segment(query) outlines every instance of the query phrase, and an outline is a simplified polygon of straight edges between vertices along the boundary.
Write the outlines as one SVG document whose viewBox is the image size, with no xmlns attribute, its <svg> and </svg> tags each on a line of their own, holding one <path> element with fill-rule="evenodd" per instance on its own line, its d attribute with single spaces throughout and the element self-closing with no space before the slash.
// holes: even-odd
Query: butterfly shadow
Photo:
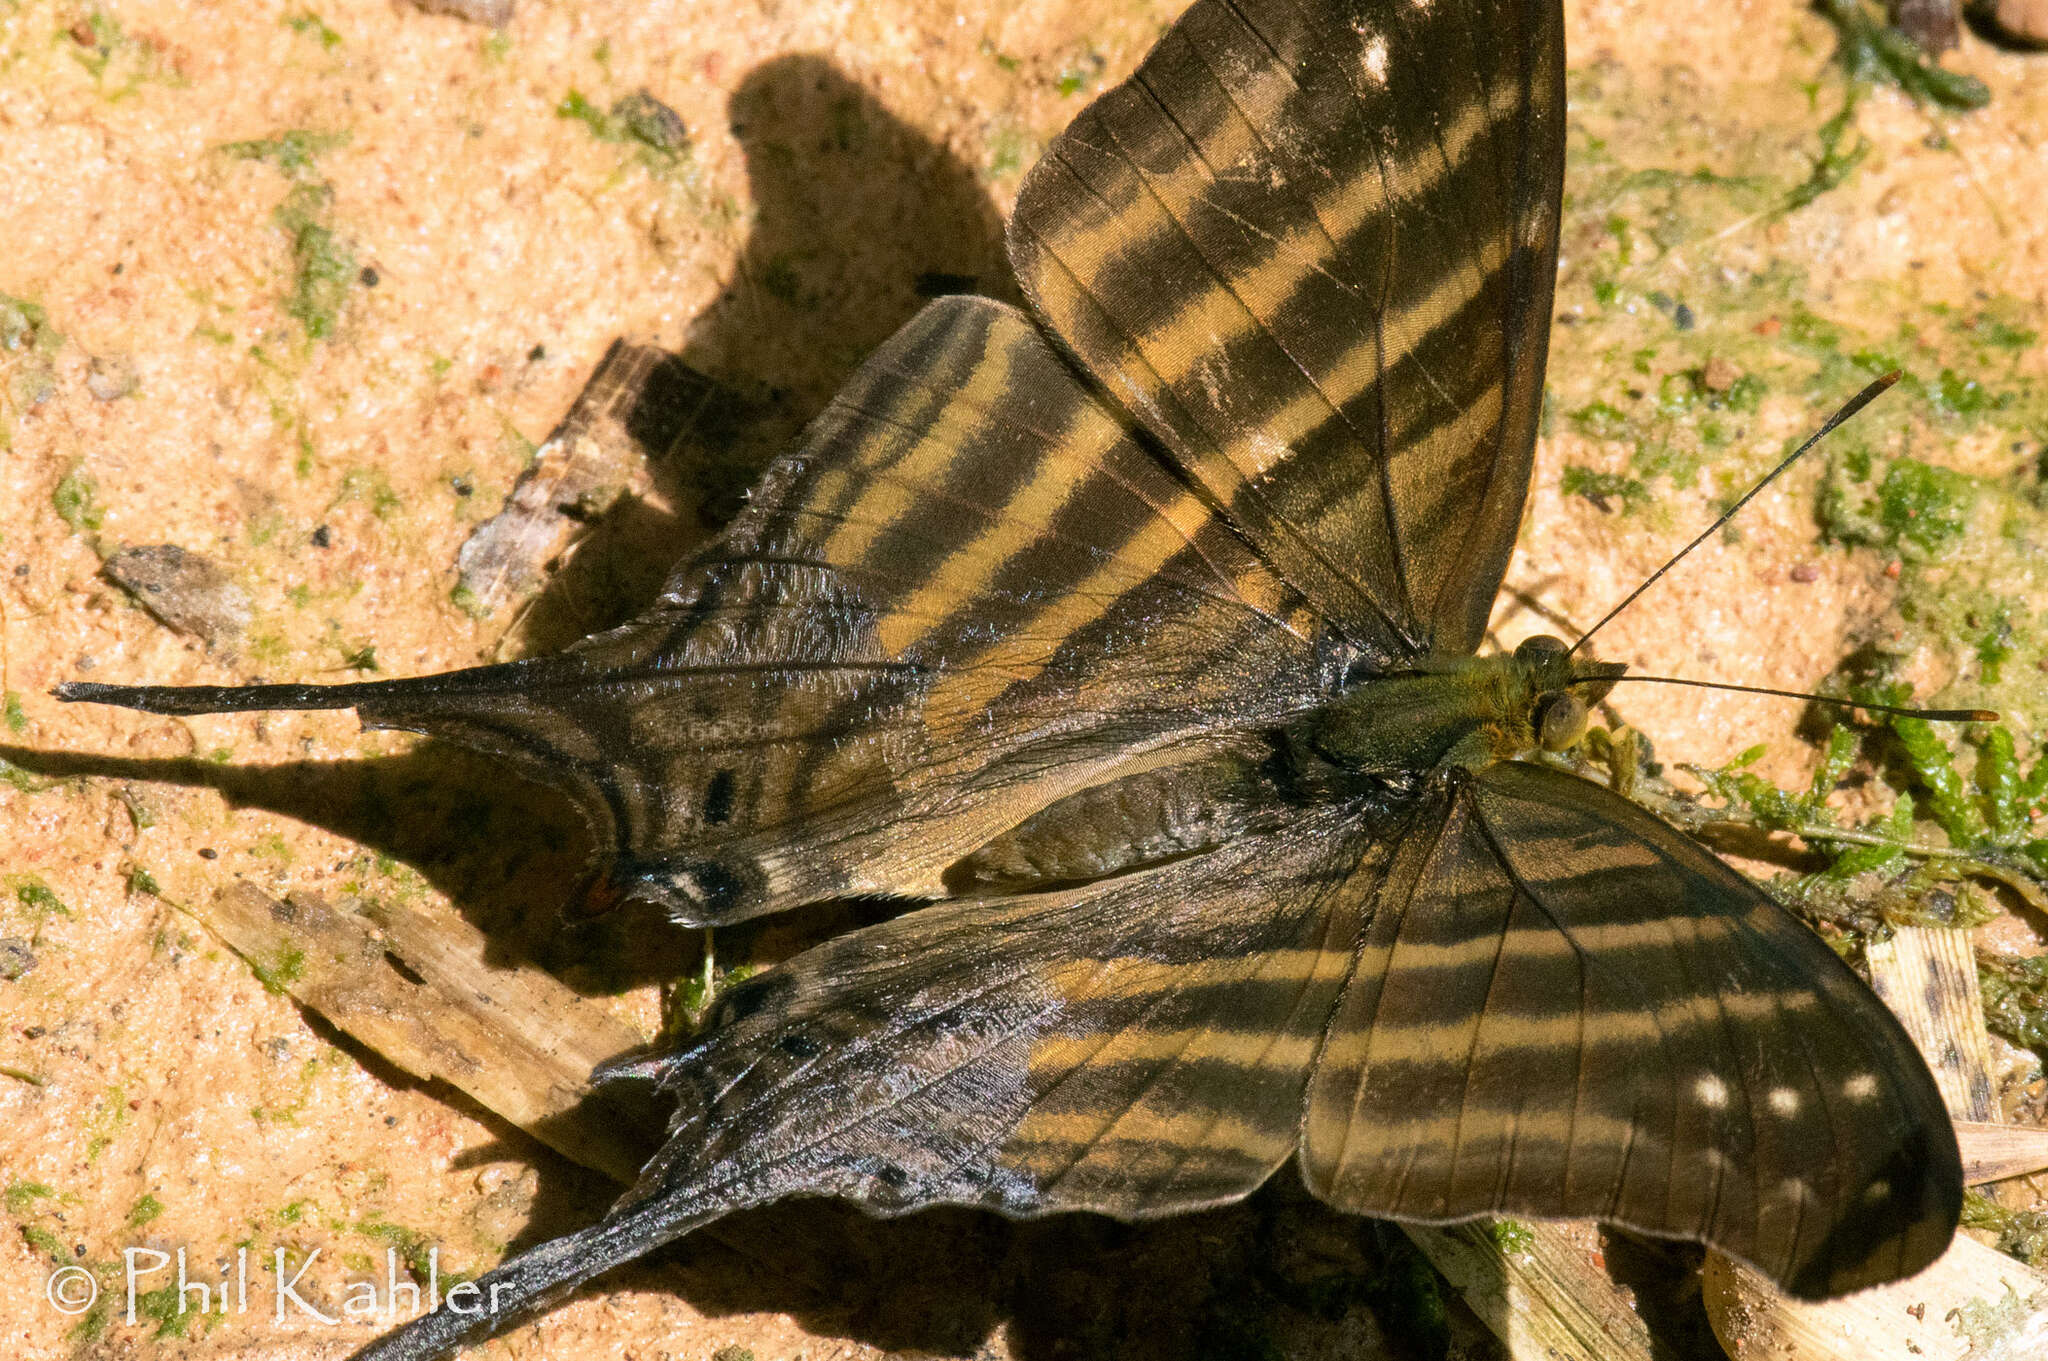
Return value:
<svg viewBox="0 0 2048 1361">
<path fill-rule="evenodd" d="M 517 624 L 517 642 L 523 651 L 549 651 L 631 617 L 653 602 L 669 565 L 731 519 L 768 461 L 791 445 L 865 357 L 935 296 L 966 292 L 1018 301 L 1004 246 L 1002 218 L 973 168 L 885 107 L 825 57 L 793 54 L 751 70 L 728 100 L 728 127 L 744 152 L 754 219 L 719 296 L 687 326 L 681 344 L 651 365 L 623 417 L 630 457 L 644 463 L 644 491 L 630 491 L 592 521 L 555 565 Z"/>
<path fill-rule="evenodd" d="M 509 776 L 504 764 L 445 743 L 427 741 L 402 754 L 372 758 L 240 766 L 194 757 L 116 757 L 0 745 L 0 760 L 27 778 L 115 780 L 138 825 L 166 812 L 160 787 L 213 790 L 233 808 L 258 808 L 331 831 L 361 847 L 334 868 L 352 872 L 365 899 L 403 892 L 402 865 L 447 897 L 487 937 L 487 962 L 504 968 L 540 964 L 582 991 L 610 993 L 657 978 L 677 977 L 693 963 L 698 944 L 678 931 L 650 931 L 622 950 L 602 922 L 564 931 L 565 916 L 574 924 L 593 855 L 588 831 L 568 801 L 546 786 Z M 274 871 L 278 860 L 230 826 L 198 854 L 215 864 L 214 878 Z"/>
<path fill-rule="evenodd" d="M 817 1336 L 903 1355 L 968 1358 L 989 1357 L 999 1336 L 1015 1361 L 1178 1361 L 1182 1358 L 1343 1357 L 1367 1361 L 1506 1361 L 1507 1353 L 1454 1293 L 1444 1289 L 1397 1227 L 1334 1211 L 1313 1200 L 1290 1167 L 1243 1203 L 1157 1221 L 1130 1224 L 1086 1213 L 1019 1222 L 983 1211 L 942 1207 L 884 1220 L 828 1198 L 795 1199 L 727 1216 L 666 1249 L 598 1279 L 590 1291 L 668 1291 L 711 1318 L 782 1313 Z M 511 1249 L 515 1252 L 587 1224 L 597 1208 L 559 1194 L 536 1210 Z M 1703 1361 L 1707 1353 L 1666 1351 L 1656 1361 Z M 503 1151 L 473 1150 L 478 1161 L 506 1156 Z"/>
</svg>

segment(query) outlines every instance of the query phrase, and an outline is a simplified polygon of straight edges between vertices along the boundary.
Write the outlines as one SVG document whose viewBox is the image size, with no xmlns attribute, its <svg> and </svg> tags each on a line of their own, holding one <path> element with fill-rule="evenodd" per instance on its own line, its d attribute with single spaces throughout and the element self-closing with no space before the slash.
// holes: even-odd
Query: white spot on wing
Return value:
<svg viewBox="0 0 2048 1361">
<path fill-rule="evenodd" d="M 1363 55 L 1363 64 L 1366 75 L 1374 85 L 1385 86 L 1390 56 L 1388 46 L 1384 38 L 1374 35 L 1361 35 L 1366 37 Z"/>
<path fill-rule="evenodd" d="M 1801 1099 L 1799 1093 L 1788 1087 L 1777 1087 L 1769 1091 L 1767 1099 L 1770 1110 L 1776 1115 L 1789 1118 L 1797 1114 L 1801 1105 Z"/>
<path fill-rule="evenodd" d="M 1694 1095 L 1700 1103 L 1711 1108 L 1718 1109 L 1725 1107 L 1729 1096 L 1727 1085 L 1717 1075 L 1707 1074 L 1697 1079 L 1694 1085 Z"/>
<path fill-rule="evenodd" d="M 1887 1200 L 1892 1194 L 1892 1186 L 1887 1180 L 1879 1179 L 1870 1183 L 1863 1193 L 1863 1199 L 1867 1202 L 1875 1204 Z"/>
<path fill-rule="evenodd" d="M 1864 1073 L 1849 1078 L 1844 1085 L 1844 1093 L 1849 1099 L 1857 1101 L 1867 1101 L 1875 1098 L 1878 1093 L 1878 1084 L 1874 1074 Z"/>
</svg>

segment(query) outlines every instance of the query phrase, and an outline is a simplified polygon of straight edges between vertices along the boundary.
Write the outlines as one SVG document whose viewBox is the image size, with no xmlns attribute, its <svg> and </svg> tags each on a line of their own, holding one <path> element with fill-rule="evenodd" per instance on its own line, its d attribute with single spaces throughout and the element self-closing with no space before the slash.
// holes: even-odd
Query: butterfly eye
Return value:
<svg viewBox="0 0 2048 1361">
<path fill-rule="evenodd" d="M 1565 692 L 1552 695 L 1543 701 L 1539 711 L 1537 725 L 1539 743 L 1546 752 L 1562 752 L 1577 744 L 1584 737 L 1588 724 L 1588 709 L 1584 699 L 1573 693 Z"/>
<path fill-rule="evenodd" d="M 1551 659 L 1565 654 L 1569 650 L 1562 640 L 1550 635 L 1531 635 L 1518 644 L 1515 650 L 1516 659 L 1526 662 L 1533 662 Z"/>
</svg>

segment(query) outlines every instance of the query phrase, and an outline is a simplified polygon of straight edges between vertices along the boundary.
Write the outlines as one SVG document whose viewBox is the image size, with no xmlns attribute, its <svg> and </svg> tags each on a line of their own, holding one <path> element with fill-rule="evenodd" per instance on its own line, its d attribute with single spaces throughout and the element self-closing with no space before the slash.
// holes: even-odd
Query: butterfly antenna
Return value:
<svg viewBox="0 0 2048 1361">
<path fill-rule="evenodd" d="M 1632 674 L 1610 677 L 1591 677 L 1573 683 L 1606 685 L 1629 682 L 1656 683 L 1704 688 L 1793 699 L 1935 721 L 1958 722 L 1997 722 L 2000 716 L 1996 711 L 1970 708 L 1942 709 L 1905 707 L 1805 692 L 1692 679 Z"/>
<path fill-rule="evenodd" d="M 1895 370 L 1873 381 L 1846 403 L 1821 427 L 1750 488 L 1704 530 L 1669 559 L 1603 616 L 1567 650 L 1567 656 L 1578 652 L 1602 628 L 1654 585 L 1681 560 L 1724 526 L 1748 503 L 1829 434 L 1857 414 L 1872 401 L 1899 380 L 1901 373 Z"/>
</svg>

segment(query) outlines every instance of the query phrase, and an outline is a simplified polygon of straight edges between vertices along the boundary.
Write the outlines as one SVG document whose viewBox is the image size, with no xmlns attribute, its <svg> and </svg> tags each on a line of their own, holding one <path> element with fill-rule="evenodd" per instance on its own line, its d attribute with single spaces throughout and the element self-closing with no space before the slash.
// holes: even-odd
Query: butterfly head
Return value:
<svg viewBox="0 0 2048 1361">
<path fill-rule="evenodd" d="M 1483 656 L 1424 656 L 1406 670 L 1356 679 L 1309 719 L 1308 745 L 1320 758 L 1342 768 L 1368 772 L 1414 772 L 1453 767 L 1477 769 L 1539 750 L 1564 752 L 1585 736 L 1590 706 L 1599 702 L 1626 669 L 1622 664 L 1597 662 L 1550 636 L 1528 638 L 1511 653 Z"/>
<path fill-rule="evenodd" d="M 1517 692 L 1528 696 L 1521 723 L 1504 725 L 1505 743 L 1496 743 L 1496 756 L 1514 754 L 1498 749 L 1503 745 L 1523 750 L 1534 748 L 1558 754 L 1577 745 L 1586 735 L 1591 706 L 1600 702 L 1626 669 L 1625 664 L 1600 662 L 1573 652 L 1565 642 L 1551 635 L 1534 635 L 1520 642 L 1511 656 Z"/>
</svg>

